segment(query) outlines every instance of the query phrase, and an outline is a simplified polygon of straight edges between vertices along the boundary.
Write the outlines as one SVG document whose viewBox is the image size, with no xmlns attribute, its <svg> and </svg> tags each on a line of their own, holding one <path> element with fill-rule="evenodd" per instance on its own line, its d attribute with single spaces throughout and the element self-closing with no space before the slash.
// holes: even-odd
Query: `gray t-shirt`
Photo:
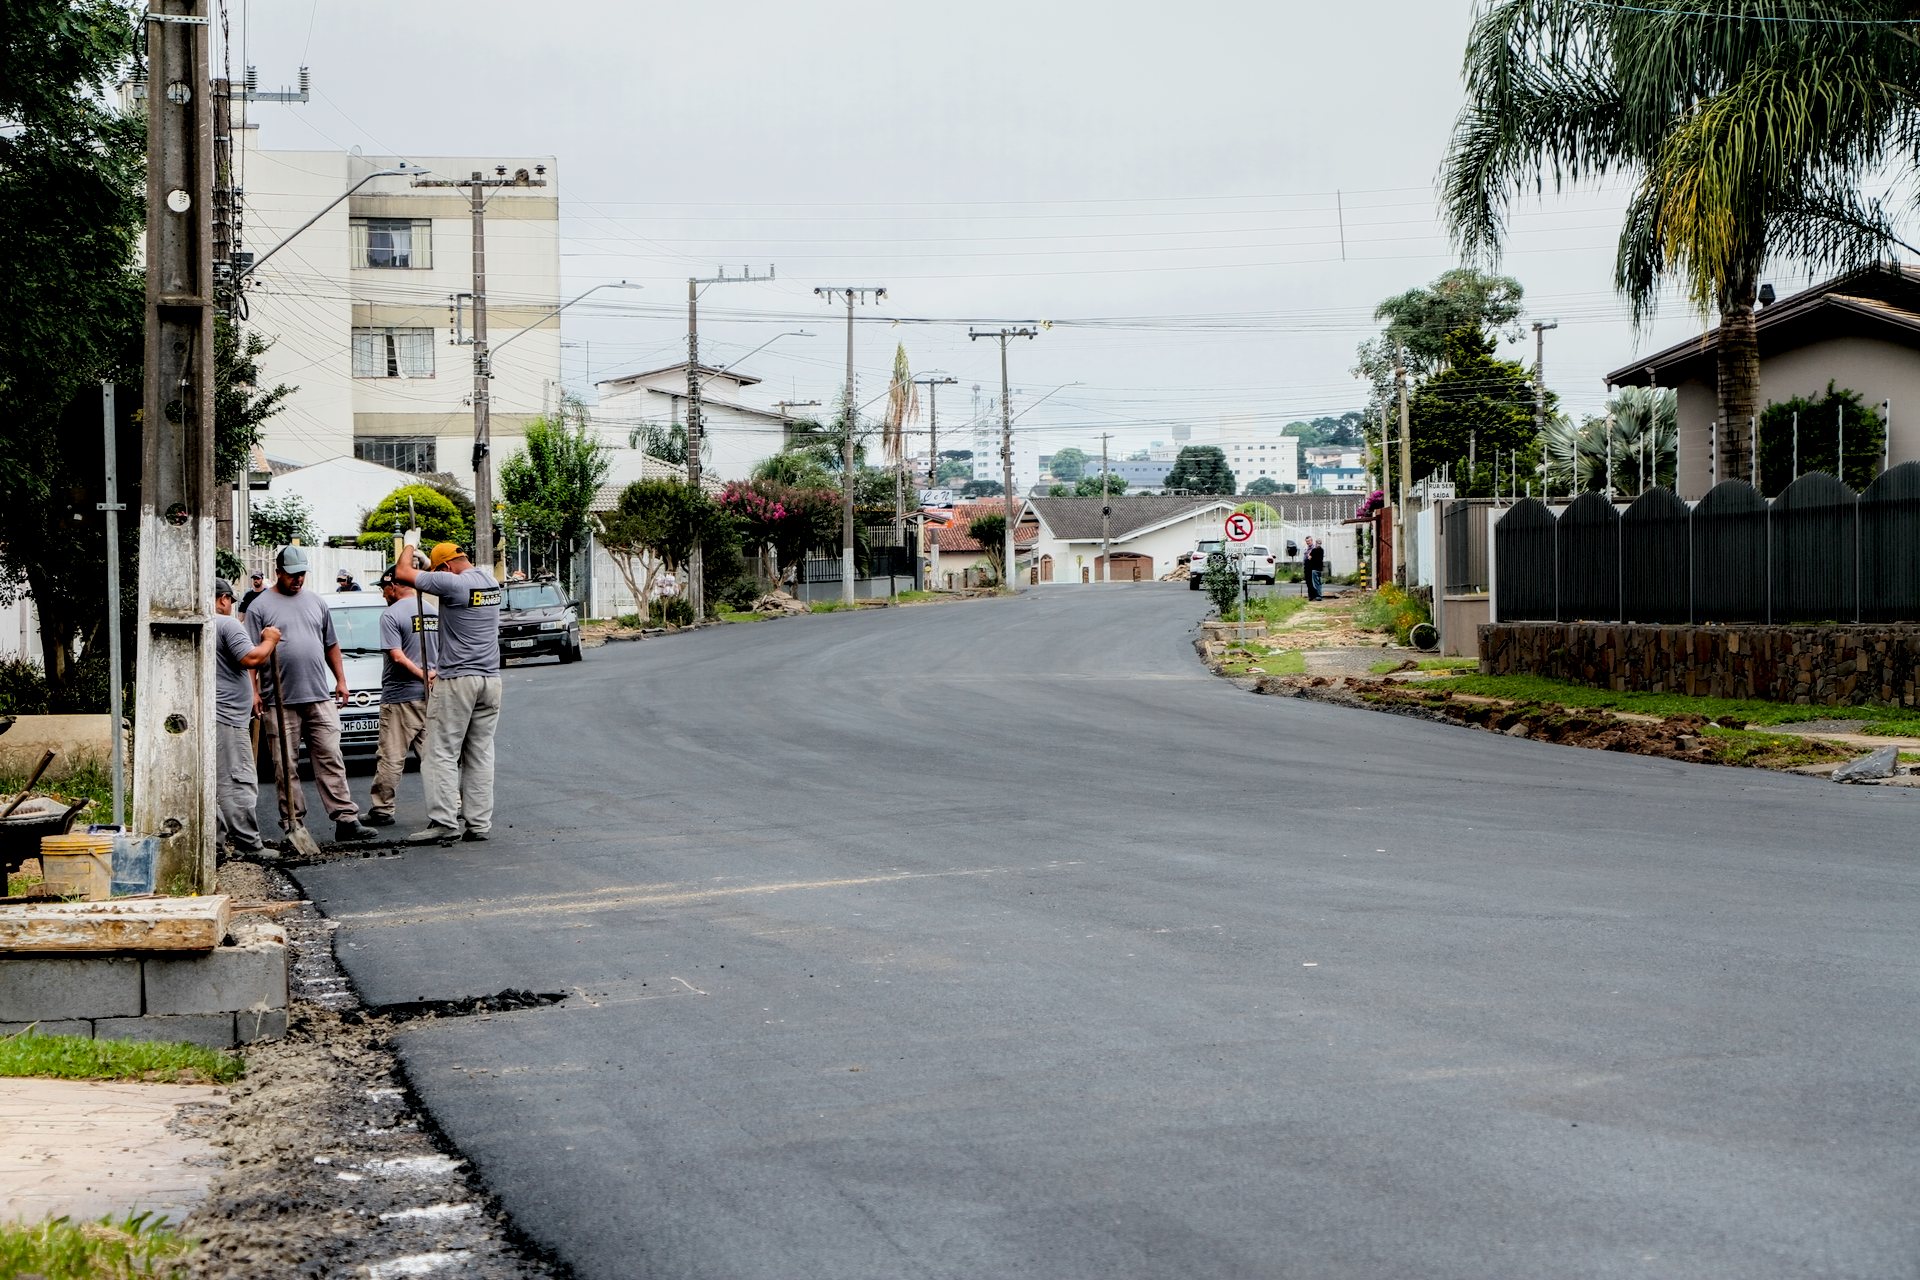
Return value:
<svg viewBox="0 0 1920 1280">
<path fill-rule="evenodd" d="M 498 618 L 501 595 L 499 586 L 488 572 L 476 566 L 462 573 L 427 572 L 417 575 L 415 588 L 439 598 L 441 622 L 437 639 L 437 674 L 439 678 L 499 674 Z"/>
<path fill-rule="evenodd" d="M 402 598 L 383 610 L 380 621 L 380 633 L 383 656 L 382 703 L 395 704 L 421 701 L 425 695 L 424 683 L 413 676 L 391 658 L 389 651 L 399 649 L 417 665 L 429 670 L 433 665 L 439 620 L 436 606 L 428 601 L 421 612 L 422 602 L 415 598 Z M 422 661 L 422 633 L 424 629 L 427 658 Z"/>
<path fill-rule="evenodd" d="M 251 722 L 254 694 L 251 672 L 240 661 L 255 647 L 255 642 L 249 638 L 245 624 L 238 618 L 230 615 L 215 615 L 216 687 L 216 722 L 221 725 L 244 728 Z"/>
<path fill-rule="evenodd" d="M 330 610 L 320 595 L 305 589 L 291 596 L 282 594 L 276 587 L 264 591 L 247 610 L 246 626 L 256 645 L 265 626 L 277 626 L 282 634 L 277 650 L 278 662 L 286 683 L 284 702 L 291 706 L 332 700 L 336 686 L 335 676 L 325 654 L 338 643 Z M 259 668 L 261 694 L 270 707 L 273 700 L 273 663 Z"/>
</svg>

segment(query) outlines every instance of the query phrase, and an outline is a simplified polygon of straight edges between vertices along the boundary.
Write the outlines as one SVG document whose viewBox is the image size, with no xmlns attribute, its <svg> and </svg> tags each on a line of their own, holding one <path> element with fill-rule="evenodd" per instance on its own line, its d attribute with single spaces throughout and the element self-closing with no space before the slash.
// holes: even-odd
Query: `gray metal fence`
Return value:
<svg viewBox="0 0 1920 1280">
<path fill-rule="evenodd" d="M 1446 593 L 1458 595 L 1485 592 L 1489 587 L 1488 522 L 1484 503 L 1462 500 L 1449 503 L 1445 509 L 1443 520 L 1445 559 L 1443 585 Z"/>
<path fill-rule="evenodd" d="M 1600 494 L 1583 494 L 1558 517 L 1539 501 L 1525 500 L 1511 507 L 1495 527 L 1495 615 L 1502 620 L 1617 621 L 1666 624 L 1920 621 L 1920 462 L 1909 462 L 1882 473 L 1862 496 L 1822 472 L 1802 475 L 1771 503 L 1747 481 L 1729 480 L 1717 485 L 1691 508 L 1666 489 L 1646 492 L 1622 514 Z"/>
</svg>

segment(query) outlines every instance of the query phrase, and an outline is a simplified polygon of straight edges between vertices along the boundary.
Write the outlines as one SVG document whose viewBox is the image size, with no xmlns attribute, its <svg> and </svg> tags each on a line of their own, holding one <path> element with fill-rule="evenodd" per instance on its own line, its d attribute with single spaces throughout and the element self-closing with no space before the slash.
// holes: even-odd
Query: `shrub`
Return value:
<svg viewBox="0 0 1920 1280">
<path fill-rule="evenodd" d="M 247 576 L 246 566 L 239 556 L 223 547 L 215 547 L 215 563 L 217 576 L 225 578 L 239 590 Z"/>
<path fill-rule="evenodd" d="M 1417 624 L 1432 621 L 1424 601 L 1389 583 L 1364 597 L 1354 611 L 1353 617 L 1356 624 L 1366 630 L 1391 631 L 1397 643 L 1407 644 L 1410 630 Z"/>
<path fill-rule="evenodd" d="M 683 597 L 673 597 L 652 601 L 649 608 L 649 620 L 651 625 L 663 625 L 684 626 L 691 625 L 694 620 L 691 603 Z"/>
<path fill-rule="evenodd" d="M 49 690 L 44 674 L 39 664 L 23 657 L 0 662 L 0 714 L 46 714 L 49 709 Z"/>
</svg>

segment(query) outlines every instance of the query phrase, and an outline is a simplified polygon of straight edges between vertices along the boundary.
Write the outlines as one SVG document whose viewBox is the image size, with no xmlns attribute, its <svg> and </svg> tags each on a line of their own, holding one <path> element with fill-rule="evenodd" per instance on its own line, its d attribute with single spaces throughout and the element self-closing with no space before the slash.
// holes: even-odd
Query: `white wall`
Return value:
<svg viewBox="0 0 1920 1280">
<path fill-rule="evenodd" d="M 412 475 L 350 457 L 334 458 L 276 477 L 267 491 L 253 493 L 253 504 L 297 495 L 307 502 L 322 533 L 328 537 L 358 534 L 364 514 L 397 488 L 417 481 Z"/>
</svg>

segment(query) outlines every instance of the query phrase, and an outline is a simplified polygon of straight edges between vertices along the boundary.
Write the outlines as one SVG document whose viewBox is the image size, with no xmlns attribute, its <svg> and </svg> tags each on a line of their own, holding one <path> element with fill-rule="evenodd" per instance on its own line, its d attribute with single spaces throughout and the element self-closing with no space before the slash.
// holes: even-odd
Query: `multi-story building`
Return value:
<svg viewBox="0 0 1920 1280">
<path fill-rule="evenodd" d="M 781 451 L 794 418 L 782 408 L 768 408 L 744 402 L 740 393 L 762 381 L 758 378 L 702 365 L 700 369 L 703 437 L 702 464 L 703 473 L 719 481 L 747 479 L 757 463 Z M 591 414 L 604 442 L 614 449 L 615 479 L 627 478 L 624 470 L 640 465 L 626 447 L 636 427 L 685 428 L 689 368 L 684 360 L 677 364 L 597 382 L 599 399 Z M 630 479 L 642 478 L 637 470 Z"/>
<path fill-rule="evenodd" d="M 1239 486 L 1243 488 L 1258 478 L 1266 478 L 1283 487 L 1297 487 L 1300 480 L 1298 438 L 1280 434 L 1277 427 L 1243 419 L 1224 418 L 1208 433 L 1209 439 L 1194 440 L 1194 444 L 1210 444 L 1221 448 Z"/>
<path fill-rule="evenodd" d="M 262 433 L 268 454 L 304 464 L 348 455 L 412 473 L 446 472 L 469 484 L 473 473 L 473 374 L 471 302 L 474 287 L 470 198 L 464 189 L 414 186 L 411 176 L 366 177 L 402 165 L 402 158 L 329 151 L 258 150 L 252 130 L 240 130 L 244 188 L 245 250 L 261 256 L 318 213 L 320 218 L 258 267 L 247 286 L 248 325 L 273 343 L 259 362 L 264 386 L 282 382 L 297 388 Z M 515 450 L 526 423 L 557 405 L 560 370 L 558 208 L 553 157 L 407 157 L 437 180 L 524 172 L 547 186 L 503 186 L 487 191 L 485 221 L 492 451 L 495 467 Z"/>
</svg>

